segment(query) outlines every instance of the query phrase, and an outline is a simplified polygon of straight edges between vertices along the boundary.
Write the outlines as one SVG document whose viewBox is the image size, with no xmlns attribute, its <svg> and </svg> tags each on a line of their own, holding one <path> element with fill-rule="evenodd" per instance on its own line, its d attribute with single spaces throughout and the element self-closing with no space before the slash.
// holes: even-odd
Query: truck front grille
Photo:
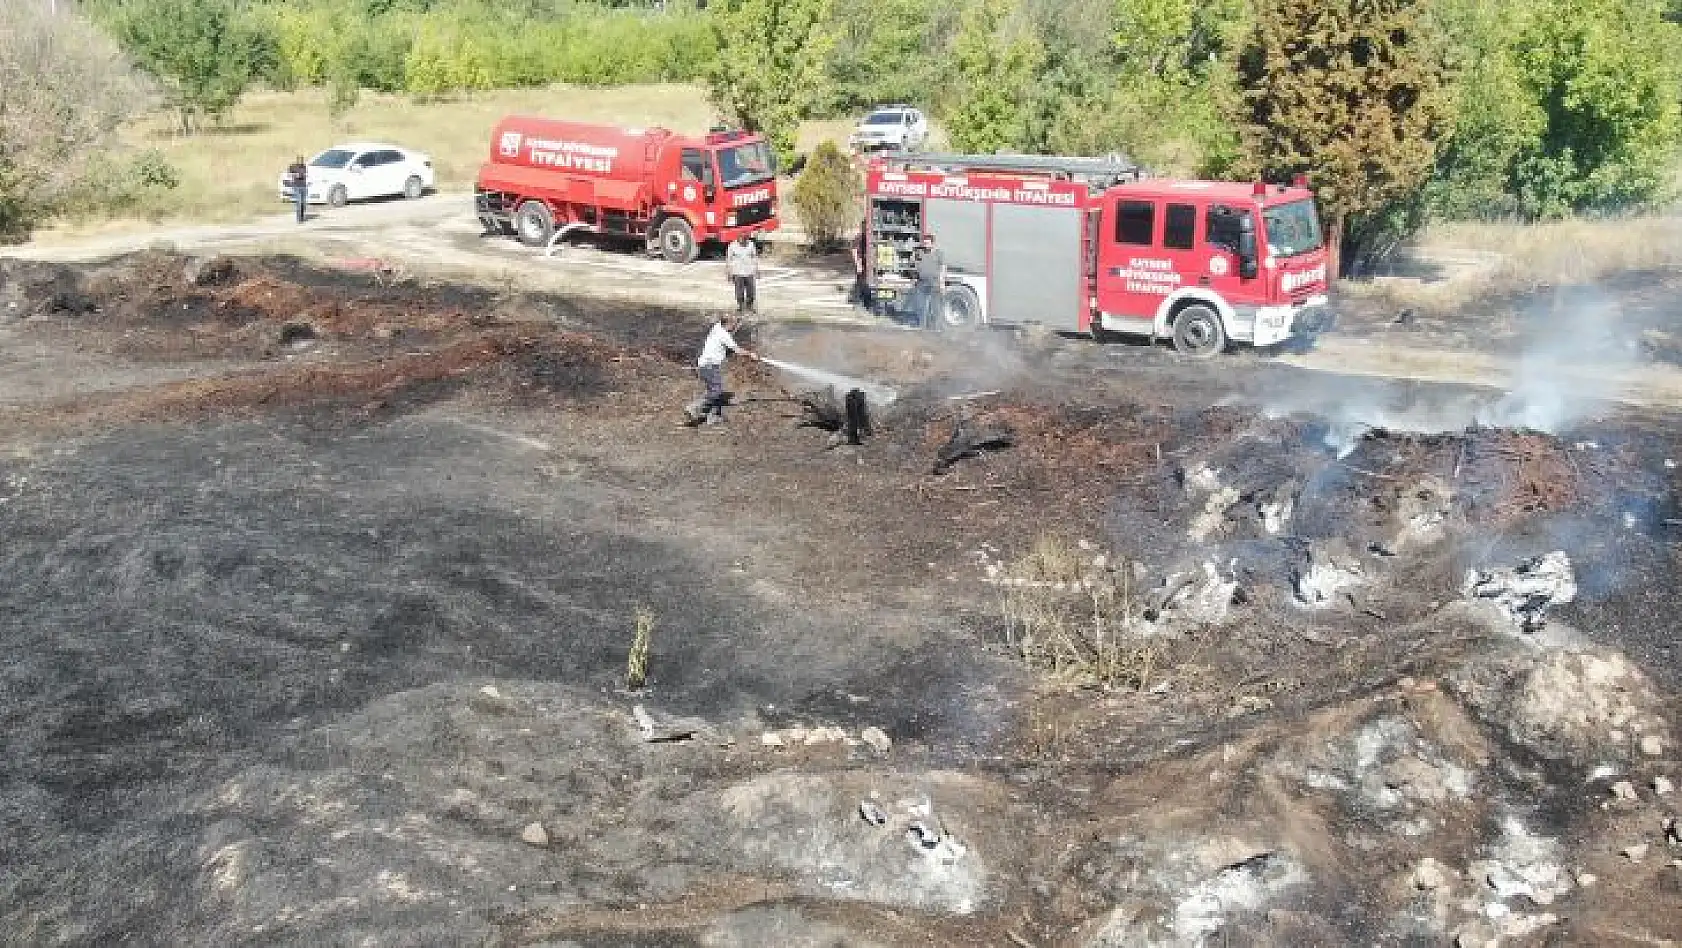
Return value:
<svg viewBox="0 0 1682 948">
<path fill-rule="evenodd" d="M 772 201 L 764 201 L 754 204 L 746 205 L 735 210 L 738 226 L 744 226 L 760 223 L 772 218 Z"/>
</svg>

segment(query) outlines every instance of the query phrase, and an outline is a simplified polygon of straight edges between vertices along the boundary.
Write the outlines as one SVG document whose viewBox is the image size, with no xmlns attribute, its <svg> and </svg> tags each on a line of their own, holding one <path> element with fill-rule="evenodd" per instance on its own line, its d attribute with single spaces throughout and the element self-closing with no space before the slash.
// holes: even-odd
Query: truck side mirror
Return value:
<svg viewBox="0 0 1682 948">
<path fill-rule="evenodd" d="M 1252 219 L 1247 215 L 1241 219 L 1237 253 L 1239 264 L 1239 276 L 1243 279 L 1253 279 L 1258 275 L 1259 267 L 1257 242 Z"/>
</svg>

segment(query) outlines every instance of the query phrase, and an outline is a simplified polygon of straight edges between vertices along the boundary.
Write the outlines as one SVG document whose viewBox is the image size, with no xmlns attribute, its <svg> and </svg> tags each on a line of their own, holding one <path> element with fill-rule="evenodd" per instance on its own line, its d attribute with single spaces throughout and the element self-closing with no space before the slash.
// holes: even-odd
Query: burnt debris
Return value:
<svg viewBox="0 0 1682 948">
<path fill-rule="evenodd" d="M 976 426 L 961 417 L 955 424 L 951 435 L 938 451 L 931 473 L 942 476 L 961 460 L 980 456 L 983 452 L 1001 450 L 1012 447 L 1015 442 L 1014 432 L 1005 426 L 992 427 Z"/>
<path fill-rule="evenodd" d="M 800 426 L 817 428 L 831 433 L 830 447 L 843 443 L 860 446 L 864 439 L 874 435 L 874 426 L 869 412 L 867 398 L 862 390 L 855 388 L 848 391 L 841 401 L 837 401 L 834 388 L 802 395 L 798 400 L 802 410 Z"/>
</svg>

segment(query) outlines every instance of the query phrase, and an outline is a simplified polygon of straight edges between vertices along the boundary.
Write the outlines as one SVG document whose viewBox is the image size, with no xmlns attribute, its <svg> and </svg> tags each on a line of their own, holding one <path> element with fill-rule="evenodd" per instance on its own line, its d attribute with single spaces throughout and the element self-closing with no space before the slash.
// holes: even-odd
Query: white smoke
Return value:
<svg viewBox="0 0 1682 948">
<path fill-rule="evenodd" d="M 1347 456 L 1367 432 L 1377 429 L 1416 434 L 1454 433 L 1474 426 L 1518 428 L 1558 435 L 1602 411 L 1622 395 L 1624 380 L 1637 355 L 1619 305 L 1596 290 L 1557 290 L 1550 300 L 1514 316 L 1523 324 L 1512 345 L 1517 351 L 1504 392 L 1494 393 L 1466 388 L 1332 375 L 1294 374 L 1291 387 L 1237 400 L 1258 403 L 1267 416 L 1314 415 L 1328 422 L 1325 445 Z M 1499 340 L 1495 315 L 1465 314 L 1466 333 Z"/>
<path fill-rule="evenodd" d="M 1516 427 L 1556 434 L 1581 421 L 1622 395 L 1622 379 L 1636 358 L 1620 306 L 1596 292 L 1594 299 L 1565 306 L 1560 291 L 1556 291 L 1552 310 L 1536 323 L 1523 346 L 1510 391 L 1480 412 L 1478 423 L 1496 427 Z"/>
</svg>

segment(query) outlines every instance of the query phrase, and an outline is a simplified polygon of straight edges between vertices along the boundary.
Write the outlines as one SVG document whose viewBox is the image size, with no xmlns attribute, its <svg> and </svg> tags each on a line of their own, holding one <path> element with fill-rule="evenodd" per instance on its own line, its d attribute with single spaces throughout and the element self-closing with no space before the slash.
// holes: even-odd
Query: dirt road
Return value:
<svg viewBox="0 0 1682 948">
<path fill-rule="evenodd" d="M 1676 331 L 1682 317 L 1658 277 L 1606 288 L 1562 306 L 1558 298 L 1493 301 L 1470 312 L 1398 325 L 1392 312 L 1345 305 L 1341 325 L 1311 352 L 1277 355 L 1276 362 L 1313 373 L 1399 379 L 1509 389 L 1541 374 L 1565 380 L 1572 392 L 1589 401 L 1663 409 L 1682 407 L 1682 346 Z M 187 252 L 293 253 L 325 263 L 378 259 L 400 266 L 415 276 L 464 280 L 504 288 L 591 294 L 598 297 L 673 306 L 722 308 L 734 305 L 721 261 L 708 258 L 684 268 L 633 250 L 605 249 L 587 242 L 568 244 L 551 254 L 524 247 L 511 239 L 482 237 L 467 194 L 440 194 L 416 201 L 377 202 L 340 209 L 321 209 L 301 228 L 285 214 L 244 226 L 177 229 L 9 250 L 17 258 L 84 262 L 162 244 Z M 798 250 L 798 235 L 782 234 L 768 259 L 761 288 L 761 307 L 769 318 L 870 325 L 844 298 L 851 275 L 845 259 L 813 259 Z M 1656 342 L 1670 356 L 1650 359 L 1640 349 Z"/>
</svg>

